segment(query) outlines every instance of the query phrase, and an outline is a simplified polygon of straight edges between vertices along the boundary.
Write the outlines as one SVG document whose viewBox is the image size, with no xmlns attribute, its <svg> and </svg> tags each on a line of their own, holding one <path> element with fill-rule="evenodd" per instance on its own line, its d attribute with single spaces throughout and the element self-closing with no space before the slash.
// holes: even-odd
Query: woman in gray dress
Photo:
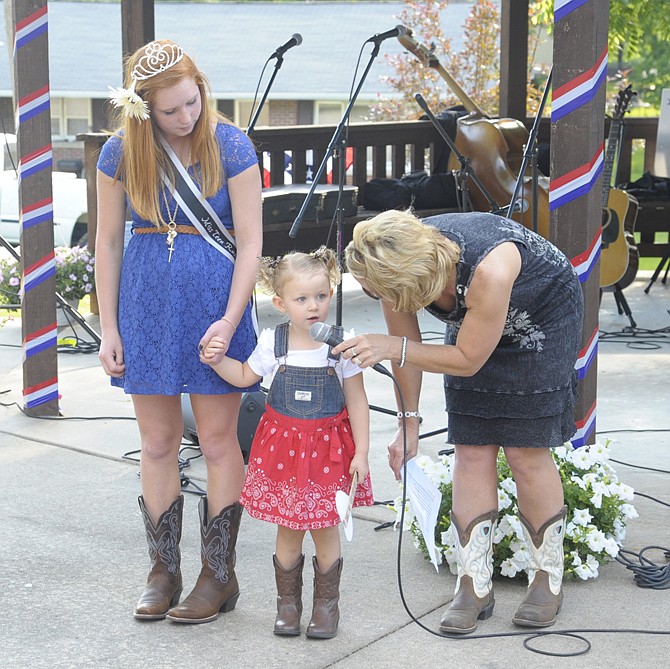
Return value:
<svg viewBox="0 0 670 669">
<path fill-rule="evenodd" d="M 364 334 L 347 340 L 334 349 L 364 368 L 389 359 L 404 399 L 405 416 L 399 413 L 399 427 L 389 447 L 389 463 L 397 478 L 404 463 L 403 444 L 406 430 L 407 458 L 417 455 L 420 416 L 418 407 L 423 372 L 444 373 L 449 442 L 456 445 L 451 519 L 457 547 L 457 581 L 455 597 L 441 619 L 440 630 L 451 635 L 474 632 L 478 619 L 487 619 L 493 612 L 492 543 L 498 512 L 496 457 L 501 447 L 513 472 L 517 488 L 521 521 L 531 556 L 528 591 L 512 622 L 520 626 L 543 627 L 553 624 L 562 604 L 563 544 L 566 512 L 561 480 L 549 450 L 565 443 L 575 432 L 573 417 L 577 382 L 575 368 L 582 334 L 583 298 L 580 282 L 568 259 L 550 242 L 510 220 L 482 212 L 443 215 L 420 220 L 412 214 L 393 210 L 357 225 L 346 253 L 347 267 L 368 295 L 380 299 L 389 334 Z M 446 324 L 445 345 L 422 344 L 417 315 L 423 308 Z"/>
</svg>

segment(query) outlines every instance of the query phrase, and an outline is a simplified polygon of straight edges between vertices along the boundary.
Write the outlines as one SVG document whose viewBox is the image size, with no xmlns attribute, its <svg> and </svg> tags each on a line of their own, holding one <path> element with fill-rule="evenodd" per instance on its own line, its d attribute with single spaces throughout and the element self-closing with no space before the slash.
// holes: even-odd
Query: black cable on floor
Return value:
<svg viewBox="0 0 670 669">
<path fill-rule="evenodd" d="M 670 554 L 670 549 L 657 546 L 647 546 L 638 553 L 632 551 L 621 549 L 615 560 L 633 572 L 635 581 L 638 587 L 662 590 L 670 589 Z M 644 553 L 657 550 L 663 552 L 665 558 L 669 561 L 665 566 L 661 566 L 646 557 Z"/>
<path fill-rule="evenodd" d="M 614 633 L 619 634 L 626 633 L 635 634 L 670 635 L 670 630 L 629 629 L 623 628 L 602 628 L 551 630 L 533 630 L 516 632 L 485 634 L 448 635 L 424 625 L 412 612 L 406 600 L 403 587 L 401 563 L 403 532 L 407 494 L 406 484 L 407 476 L 407 453 L 406 430 L 403 429 L 404 440 L 403 445 L 404 456 L 402 484 L 402 496 L 400 516 L 398 523 L 401 529 L 398 533 L 396 560 L 397 577 L 399 594 L 404 608 L 412 621 L 424 630 L 435 636 L 458 641 L 511 637 L 525 637 L 523 644 L 526 649 L 539 654 L 561 657 L 573 657 L 585 654 L 592 648 L 591 643 L 582 635 L 588 633 L 605 634 Z M 560 636 L 578 640 L 583 643 L 583 647 L 571 652 L 558 653 L 541 650 L 530 644 L 536 640 L 548 636 Z M 644 574 L 645 583 L 654 583 L 663 582 L 656 574 L 650 575 L 645 568 L 651 569 L 650 565 L 655 564 L 643 557 L 642 553 L 655 547 L 649 547 L 640 553 L 640 558 L 645 564 L 638 569 L 638 573 Z M 401 411 L 405 412 L 404 398 L 395 377 L 391 376 L 396 387 Z M 669 551 L 662 548 L 660 550 Z"/>
</svg>

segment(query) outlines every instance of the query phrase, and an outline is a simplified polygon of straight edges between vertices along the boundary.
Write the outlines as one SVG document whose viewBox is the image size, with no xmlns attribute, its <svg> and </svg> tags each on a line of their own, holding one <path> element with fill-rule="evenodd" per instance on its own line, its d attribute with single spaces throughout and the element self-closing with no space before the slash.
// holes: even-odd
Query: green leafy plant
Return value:
<svg viewBox="0 0 670 669">
<path fill-rule="evenodd" d="M 552 451 L 553 458 L 561 476 L 566 504 L 568 508 L 564 546 L 565 562 L 564 578 L 597 578 L 600 565 L 615 558 L 624 540 L 628 521 L 639 516 L 632 503 L 634 492 L 631 487 L 621 482 L 609 462 L 609 444 L 596 444 L 575 449 L 570 443 Z M 516 486 L 502 451 L 497 458 L 499 515 L 493 545 L 494 574 L 513 578 L 529 568 L 529 555 L 518 514 Z M 417 456 L 417 464 L 438 487 L 443 497 L 435 531 L 435 542 L 439 560 L 446 560 L 452 573 L 456 573 L 455 539 L 452 535 L 450 516 L 452 497 L 453 455 L 444 455 L 435 460 L 427 456 Z M 429 559 L 428 550 L 409 501 L 407 499 L 403 529 L 412 532 L 415 546 Z M 402 508 L 402 497 L 398 497 L 390 507 L 399 514 Z"/>
<path fill-rule="evenodd" d="M 92 291 L 94 287 L 94 258 L 87 247 L 56 247 L 55 251 L 56 271 L 56 291 L 68 300 L 79 300 Z"/>
<path fill-rule="evenodd" d="M 94 258 L 87 247 L 59 247 L 55 247 L 56 283 L 56 291 L 68 300 L 78 300 L 91 293 L 94 287 Z M 0 304 L 20 304 L 19 292 L 21 279 L 21 272 L 19 262 L 14 257 L 4 256 L 0 259 Z"/>
<path fill-rule="evenodd" d="M 10 256 L 2 256 L 0 259 L 0 304 L 14 304 L 18 305 L 20 302 L 19 293 L 21 274 L 19 264 L 17 260 Z"/>
</svg>

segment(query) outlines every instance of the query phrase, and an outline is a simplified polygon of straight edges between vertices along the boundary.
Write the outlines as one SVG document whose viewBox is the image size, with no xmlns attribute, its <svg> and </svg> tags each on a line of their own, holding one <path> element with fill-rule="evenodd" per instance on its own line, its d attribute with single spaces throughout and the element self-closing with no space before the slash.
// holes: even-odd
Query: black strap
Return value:
<svg viewBox="0 0 670 669">
<path fill-rule="evenodd" d="M 216 224 L 212 219 L 200 200 L 186 183 L 184 178 L 178 170 L 175 170 L 175 188 L 188 208 L 192 211 L 201 223 L 209 236 L 220 246 L 235 258 L 237 249 L 234 243 L 223 235 Z"/>
</svg>

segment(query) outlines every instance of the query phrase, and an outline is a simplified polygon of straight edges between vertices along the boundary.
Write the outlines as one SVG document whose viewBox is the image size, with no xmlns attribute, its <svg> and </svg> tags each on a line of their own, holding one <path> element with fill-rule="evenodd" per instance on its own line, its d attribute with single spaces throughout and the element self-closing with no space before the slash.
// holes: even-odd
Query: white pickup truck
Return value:
<svg viewBox="0 0 670 669">
<path fill-rule="evenodd" d="M 84 246 L 87 241 L 87 183 L 85 179 L 79 178 L 73 173 L 53 171 L 52 175 L 54 228 L 54 246 Z M 0 164 L 0 234 L 4 240 L 13 245 L 18 245 L 20 237 L 18 191 L 17 175 L 8 163 L 1 158 L 3 151 L 0 146 L 0 162 L 4 162 L 4 170 Z M 9 144 L 5 146 L 16 156 L 14 148 L 8 135 Z M 0 133 L 0 142 L 4 143 L 4 139 Z"/>
</svg>

